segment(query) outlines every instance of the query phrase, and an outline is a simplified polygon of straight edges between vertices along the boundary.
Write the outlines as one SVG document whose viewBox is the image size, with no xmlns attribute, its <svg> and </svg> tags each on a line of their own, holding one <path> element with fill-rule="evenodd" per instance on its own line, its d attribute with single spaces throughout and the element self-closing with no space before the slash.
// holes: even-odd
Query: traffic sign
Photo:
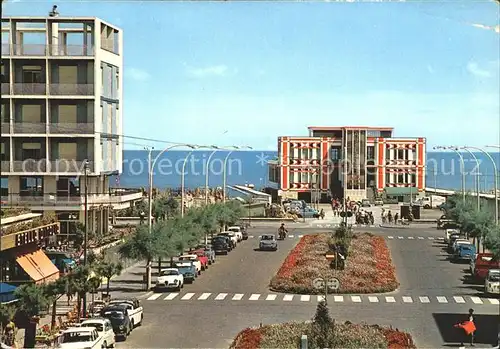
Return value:
<svg viewBox="0 0 500 349">
<path fill-rule="evenodd" d="M 323 289 L 325 287 L 324 280 L 325 279 L 319 278 L 315 278 L 312 283 L 314 288 L 317 289 Z"/>
<path fill-rule="evenodd" d="M 334 253 L 327 253 L 325 256 L 327 260 L 332 261 L 330 260 L 335 260 L 336 256 Z"/>
<path fill-rule="evenodd" d="M 333 278 L 329 280 L 328 279 L 327 284 L 328 288 L 334 290 L 338 290 L 340 287 L 340 282 L 337 278 Z"/>
</svg>

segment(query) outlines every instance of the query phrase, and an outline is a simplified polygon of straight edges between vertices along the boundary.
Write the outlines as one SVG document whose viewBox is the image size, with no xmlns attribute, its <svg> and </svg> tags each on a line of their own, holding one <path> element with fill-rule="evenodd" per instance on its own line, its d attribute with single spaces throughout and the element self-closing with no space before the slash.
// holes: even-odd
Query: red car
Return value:
<svg viewBox="0 0 500 349">
<path fill-rule="evenodd" d="M 209 264 L 209 260 L 207 256 L 205 256 L 205 254 L 204 250 L 195 250 L 190 253 L 197 255 L 199 260 L 200 261 L 202 266 L 202 270 L 203 270 L 207 269 Z"/>
</svg>

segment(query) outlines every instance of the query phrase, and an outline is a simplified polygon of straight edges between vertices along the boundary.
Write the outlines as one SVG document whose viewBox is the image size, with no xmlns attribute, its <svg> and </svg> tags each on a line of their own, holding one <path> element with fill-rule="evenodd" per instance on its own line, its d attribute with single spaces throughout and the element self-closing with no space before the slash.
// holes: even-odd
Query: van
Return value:
<svg viewBox="0 0 500 349">
<path fill-rule="evenodd" d="M 437 207 L 445 202 L 446 200 L 445 198 L 440 196 L 432 195 L 433 196 L 424 197 L 418 200 L 419 204 L 424 207 L 424 209 L 436 208 Z"/>
</svg>

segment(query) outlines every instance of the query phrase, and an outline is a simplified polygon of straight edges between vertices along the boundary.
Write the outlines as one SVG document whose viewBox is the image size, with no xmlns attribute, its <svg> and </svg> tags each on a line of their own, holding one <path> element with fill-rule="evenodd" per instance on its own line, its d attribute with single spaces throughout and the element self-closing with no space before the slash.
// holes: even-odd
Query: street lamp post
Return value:
<svg viewBox="0 0 500 349">
<path fill-rule="evenodd" d="M 467 147 L 463 147 L 459 148 L 462 149 L 469 153 L 474 159 L 476 162 L 477 167 L 476 172 L 475 182 L 477 199 L 477 209 L 479 212 L 480 208 L 480 192 L 479 188 L 480 180 L 479 174 L 480 176 L 480 163 L 478 159 L 474 153 L 470 151 Z M 456 148 L 457 150 L 459 149 L 457 148 Z"/>
<path fill-rule="evenodd" d="M 465 203 L 465 188 L 466 190 L 465 181 L 465 166 L 463 156 L 455 147 L 436 146 L 432 148 L 434 149 L 445 150 L 451 150 L 455 152 L 458 156 L 460 160 L 461 170 L 461 180 L 462 198 Z"/>
<path fill-rule="evenodd" d="M 84 256 L 84 266 L 87 266 L 87 260 L 88 238 L 88 179 L 88 161 L 85 161 L 84 164 L 84 248 L 83 252 Z M 85 318 L 87 314 L 87 295 L 85 291 L 83 299 L 83 317 Z"/>
<path fill-rule="evenodd" d="M 205 177 L 205 204 L 208 205 L 209 197 L 208 193 L 209 183 L 209 168 L 210 162 L 213 156 L 217 151 L 221 149 L 221 148 L 214 146 L 213 145 L 213 149 L 216 149 L 212 151 L 207 160 L 207 165 Z"/>
<path fill-rule="evenodd" d="M 491 155 L 483 149 L 481 148 L 471 146 L 467 146 L 466 149 L 468 148 L 473 149 L 479 151 L 483 153 L 489 158 L 493 165 L 494 171 L 494 190 L 495 210 L 495 222 L 498 226 L 499 219 L 499 215 L 498 196 L 498 179 L 497 181 L 498 172 L 497 167 L 495 161 Z"/>
<path fill-rule="evenodd" d="M 185 207 L 185 168 L 188 160 L 192 153 L 197 149 L 201 148 L 202 147 L 193 146 L 189 146 L 192 150 L 189 152 L 184 160 L 182 168 L 181 179 L 181 217 L 184 217 Z"/>
<path fill-rule="evenodd" d="M 226 202 L 226 198 L 227 172 L 227 162 L 230 156 L 235 150 L 246 149 L 253 149 L 252 147 L 248 146 L 231 146 L 232 150 L 227 154 L 224 160 L 223 167 L 223 200 L 224 204 Z"/>
</svg>

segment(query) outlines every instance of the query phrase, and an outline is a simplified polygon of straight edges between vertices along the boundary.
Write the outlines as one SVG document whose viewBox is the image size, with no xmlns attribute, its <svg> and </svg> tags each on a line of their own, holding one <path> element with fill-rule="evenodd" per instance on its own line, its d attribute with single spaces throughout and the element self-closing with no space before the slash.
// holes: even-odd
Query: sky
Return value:
<svg viewBox="0 0 500 349">
<path fill-rule="evenodd" d="M 437 145 L 455 145 L 482 146 L 500 143 L 500 56 L 499 5 L 492 1 L 421 1 L 409 2 L 249 2 L 235 1 L 215 2 L 123 1 L 56 1 L 61 16 L 96 16 L 121 28 L 124 34 L 124 135 L 184 143 L 228 145 L 248 145 L 260 150 L 277 150 L 277 136 L 307 136 L 307 126 L 393 126 L 397 137 L 427 137 L 427 150 Z M 3 6 L 3 15 L 47 15 L 54 1 L 8 0 Z M 125 149 L 136 149 L 145 142 L 126 139 Z"/>
</svg>

